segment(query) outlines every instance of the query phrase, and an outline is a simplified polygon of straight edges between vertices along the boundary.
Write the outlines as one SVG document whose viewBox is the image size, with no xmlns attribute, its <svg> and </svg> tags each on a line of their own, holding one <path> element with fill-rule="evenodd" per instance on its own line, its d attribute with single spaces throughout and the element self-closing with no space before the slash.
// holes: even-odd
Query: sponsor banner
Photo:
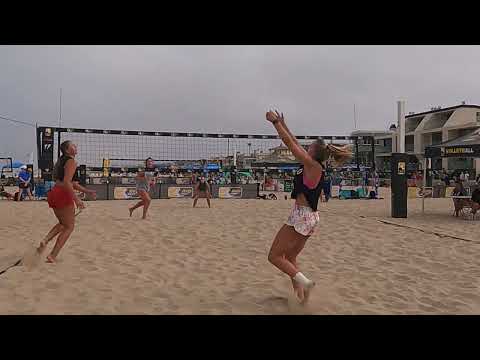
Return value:
<svg viewBox="0 0 480 360">
<path fill-rule="evenodd" d="M 185 177 L 183 178 L 179 177 L 177 178 L 176 179 L 176 184 L 179 185 L 190 185 L 191 179 L 190 177 Z"/>
<path fill-rule="evenodd" d="M 220 187 L 219 190 L 219 198 L 242 198 L 242 188 L 240 187 Z"/>
<path fill-rule="evenodd" d="M 114 199 L 137 199 L 139 198 L 135 187 L 115 187 L 114 190 Z"/>
<path fill-rule="evenodd" d="M 461 147 L 463 146 L 460 146 L 456 147 L 449 147 L 445 148 L 444 152 L 444 156 L 449 157 L 468 157 L 477 155 L 478 157 L 479 151 L 480 149 L 476 149 L 473 147 L 467 146 Z"/>
<path fill-rule="evenodd" d="M 109 170 L 111 163 L 109 159 L 103 159 L 102 163 L 103 171 L 103 175 L 104 177 L 108 177 L 110 175 L 109 172 L 110 172 Z"/>
<path fill-rule="evenodd" d="M 122 177 L 121 180 L 121 184 L 126 185 L 135 185 L 135 178 L 131 177 L 133 178 L 126 177 Z"/>
<path fill-rule="evenodd" d="M 192 198 L 193 196 L 193 187 L 169 187 L 168 190 L 168 197 L 171 198 Z"/>
<path fill-rule="evenodd" d="M 290 180 L 285 180 L 284 185 L 284 190 L 282 191 L 287 192 L 292 192 L 293 188 L 293 182 Z"/>
<path fill-rule="evenodd" d="M 425 195 L 424 197 L 422 193 L 423 189 L 424 188 L 421 187 L 417 188 L 417 197 L 422 198 L 422 197 L 429 198 L 433 198 L 433 189 L 430 187 L 426 187 L 425 190 Z"/>
<path fill-rule="evenodd" d="M 409 187 L 408 190 L 408 198 L 421 198 L 423 197 L 422 192 L 422 187 Z M 432 198 L 433 196 L 433 189 L 427 187 L 425 190 L 425 198 Z M 447 195 L 448 193 L 448 187 L 447 189 Z"/>
<path fill-rule="evenodd" d="M 349 191 L 354 190 L 352 191 L 357 191 L 363 187 L 359 186 L 353 186 L 343 185 L 345 186 L 341 186 L 341 190 L 344 191 Z"/>
</svg>

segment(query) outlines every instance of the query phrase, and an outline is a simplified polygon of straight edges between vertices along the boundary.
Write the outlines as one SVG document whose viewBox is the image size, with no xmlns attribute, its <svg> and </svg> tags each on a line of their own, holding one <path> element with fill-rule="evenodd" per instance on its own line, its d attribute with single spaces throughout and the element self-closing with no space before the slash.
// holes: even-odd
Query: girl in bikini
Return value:
<svg viewBox="0 0 480 360">
<path fill-rule="evenodd" d="M 142 170 L 137 173 L 136 182 L 136 187 L 137 193 L 141 200 L 134 206 L 129 208 L 130 217 L 131 217 L 135 209 L 143 206 L 143 214 L 142 219 L 146 219 L 148 210 L 151 203 L 151 198 L 149 194 L 150 188 L 154 181 L 152 178 L 153 174 L 151 171 L 147 172 Z M 154 165 L 153 160 L 149 157 L 146 161 L 147 170 L 153 169 Z"/>
<path fill-rule="evenodd" d="M 51 252 L 47 257 L 47 262 L 54 263 L 60 251 L 70 236 L 74 229 L 75 219 L 75 206 L 80 209 L 84 209 L 84 204 L 77 196 L 74 190 L 88 194 L 95 198 L 96 192 L 83 187 L 78 183 L 77 166 L 75 159 L 77 152 L 77 146 L 70 141 L 65 141 L 60 145 L 61 155 L 54 167 L 53 176 L 56 182 L 54 187 L 49 191 L 47 199 L 50 208 L 52 208 L 59 222 L 50 231 L 41 243 L 37 250 L 41 254 L 50 240 L 59 235 Z"/>
<path fill-rule="evenodd" d="M 332 157 L 339 165 L 353 156 L 348 146 L 341 147 L 327 144 L 322 140 L 317 140 L 308 147 L 308 151 L 303 148 L 291 133 L 286 125 L 283 114 L 277 112 L 269 111 L 266 115 L 266 119 L 273 124 L 283 142 L 302 165 L 295 176 L 292 198 L 296 199 L 294 207 L 288 219 L 276 235 L 268 256 L 268 260 L 279 269 L 290 276 L 295 294 L 303 304 L 307 301 L 311 289 L 315 283 L 298 270 L 297 257 L 304 247 L 307 240 L 313 233 L 315 228 L 319 221 L 319 215 L 317 207 L 322 188 L 325 169 L 325 162 Z"/>
</svg>

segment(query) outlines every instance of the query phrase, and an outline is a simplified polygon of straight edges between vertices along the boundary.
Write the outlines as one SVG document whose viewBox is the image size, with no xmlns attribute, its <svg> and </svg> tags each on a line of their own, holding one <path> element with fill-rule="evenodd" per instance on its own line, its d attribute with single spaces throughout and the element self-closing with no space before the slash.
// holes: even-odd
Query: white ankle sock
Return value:
<svg viewBox="0 0 480 360">
<path fill-rule="evenodd" d="M 293 279 L 305 288 L 308 288 L 306 289 L 313 287 L 314 283 L 314 282 L 306 277 L 303 273 L 299 272 L 293 277 Z"/>
</svg>

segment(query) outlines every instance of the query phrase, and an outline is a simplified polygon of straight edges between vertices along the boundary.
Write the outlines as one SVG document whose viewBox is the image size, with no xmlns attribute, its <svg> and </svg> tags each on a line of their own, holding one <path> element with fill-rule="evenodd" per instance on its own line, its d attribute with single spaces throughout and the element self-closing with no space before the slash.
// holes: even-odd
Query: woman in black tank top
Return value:
<svg viewBox="0 0 480 360">
<path fill-rule="evenodd" d="M 54 167 L 53 175 L 56 182 L 54 187 L 48 192 L 48 205 L 52 208 L 59 223 L 55 225 L 41 242 L 37 250 L 40 255 L 43 252 L 48 244 L 54 237 L 58 235 L 56 242 L 51 252 L 47 257 L 47 262 L 54 263 L 60 251 L 70 236 L 73 231 L 75 222 L 75 206 L 80 209 L 84 209 L 84 204 L 75 194 L 74 190 L 90 194 L 95 198 L 95 192 L 85 188 L 78 183 L 77 166 L 75 161 L 75 157 L 77 153 L 76 145 L 69 141 L 65 141 L 60 146 L 62 155 L 58 160 Z"/>
<path fill-rule="evenodd" d="M 296 199 L 294 208 L 289 218 L 276 235 L 268 256 L 268 260 L 279 269 L 290 276 L 295 294 L 302 303 L 307 302 L 311 288 L 316 284 L 298 270 L 297 257 L 305 245 L 308 238 L 312 235 L 313 231 L 319 220 L 317 207 L 323 184 L 324 170 L 323 164 L 332 156 L 339 164 L 351 158 L 352 152 L 346 147 L 339 147 L 325 144 L 323 140 L 319 139 L 309 146 L 307 150 L 300 144 L 287 127 L 282 113 L 270 111 L 266 115 L 266 119 L 273 124 L 283 142 L 302 165 L 295 177 L 292 198 Z"/>
<path fill-rule="evenodd" d="M 210 185 L 206 182 L 205 177 L 201 176 L 195 187 L 195 191 L 193 207 L 195 207 L 199 198 L 206 198 L 209 209 L 211 207 L 210 198 L 211 198 L 210 189 Z"/>
</svg>

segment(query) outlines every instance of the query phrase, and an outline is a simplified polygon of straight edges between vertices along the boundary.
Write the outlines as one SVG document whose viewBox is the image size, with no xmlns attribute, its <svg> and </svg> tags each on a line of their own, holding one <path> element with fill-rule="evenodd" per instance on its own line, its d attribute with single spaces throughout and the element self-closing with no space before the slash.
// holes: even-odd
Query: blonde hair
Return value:
<svg viewBox="0 0 480 360">
<path fill-rule="evenodd" d="M 352 150 L 353 146 L 351 145 L 338 146 L 330 144 L 326 144 L 327 150 L 328 153 L 329 151 L 329 157 L 333 159 L 338 165 L 342 165 L 353 157 L 353 152 Z"/>
<path fill-rule="evenodd" d="M 316 144 L 316 149 L 315 160 L 321 163 L 330 159 L 333 159 L 337 165 L 342 165 L 353 157 L 352 145 L 348 145 L 340 146 L 331 144 L 327 144 L 322 140 L 318 140 L 314 143 Z"/>
</svg>

